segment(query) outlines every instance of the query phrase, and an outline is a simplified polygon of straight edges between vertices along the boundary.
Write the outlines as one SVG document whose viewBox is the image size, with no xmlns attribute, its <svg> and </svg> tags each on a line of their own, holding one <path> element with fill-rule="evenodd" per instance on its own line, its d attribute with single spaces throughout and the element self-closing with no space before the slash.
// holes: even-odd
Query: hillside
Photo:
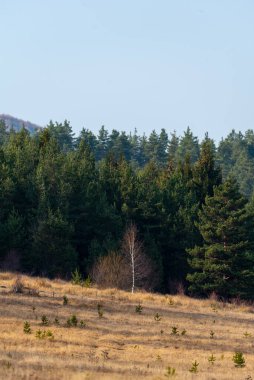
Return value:
<svg viewBox="0 0 254 380">
<path fill-rule="evenodd" d="M 253 346 L 254 327 L 253 306 L 220 303 L 215 300 L 195 300 L 182 295 L 174 296 L 140 293 L 132 294 L 114 289 L 100 290 L 93 288 L 84 288 L 59 280 L 52 281 L 42 278 L 32 278 L 24 276 L 19 280 L 24 286 L 21 293 L 14 293 L 11 288 L 17 279 L 15 275 L 8 273 L 0 273 L 0 337 L 0 378 L 9 379 L 157 379 L 171 378 L 171 374 L 166 377 L 168 367 L 175 368 L 176 373 L 172 378 L 181 379 L 223 380 L 230 379 L 252 379 L 254 371 Z M 246 362 L 245 368 L 236 368 L 232 360 L 235 351 L 243 352 Z M 67 320 L 74 315 L 79 319 L 77 326 L 67 327 Z M 32 330 L 31 334 L 24 334 L 23 329 L 25 320 L 29 322 Z M 188 372 L 195 359 L 199 364 L 197 374 Z M 49 336 L 43 337 L 43 330 L 52 332 L 53 338 Z M 141 313 L 136 313 L 136 305 L 142 304 Z M 208 361 L 213 353 L 215 360 L 214 364 Z M 63 305 L 63 296 L 67 297 L 68 303 Z M 44 314 L 44 327 L 40 319 Z M 72 324 L 76 325 L 74 317 Z M 82 319 L 84 324 L 79 324 Z"/>
<path fill-rule="evenodd" d="M 16 118 L 12 116 L 3 114 L 0 114 L 0 120 L 3 120 L 5 123 L 8 129 L 13 128 L 15 131 L 19 131 L 23 126 L 32 134 L 36 133 L 41 127 L 28 121 L 25 121 L 21 119 Z"/>
</svg>

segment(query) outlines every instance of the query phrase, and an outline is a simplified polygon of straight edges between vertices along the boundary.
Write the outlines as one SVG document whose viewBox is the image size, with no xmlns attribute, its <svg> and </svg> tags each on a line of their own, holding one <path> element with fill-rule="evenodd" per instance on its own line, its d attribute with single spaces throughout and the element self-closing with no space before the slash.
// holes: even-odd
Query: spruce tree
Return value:
<svg viewBox="0 0 254 380">
<path fill-rule="evenodd" d="M 249 232 L 253 227 L 253 215 L 247 210 L 246 205 L 247 201 L 239 192 L 238 187 L 233 178 L 230 178 L 219 186 L 214 188 L 214 196 L 205 198 L 205 203 L 199 213 L 199 221 L 197 225 L 204 241 L 201 246 L 196 246 L 188 251 L 191 257 L 189 262 L 194 272 L 187 276 L 187 280 L 191 283 L 189 289 L 193 294 L 206 295 L 214 291 L 219 295 L 226 298 L 234 297 L 238 296 L 244 298 L 253 298 L 254 283 L 253 256 L 251 253 L 252 243 L 249 238 Z"/>
<path fill-rule="evenodd" d="M 220 185 L 222 180 L 221 169 L 215 165 L 215 151 L 214 144 L 213 140 L 209 139 L 207 134 L 205 140 L 202 142 L 200 155 L 198 161 L 195 163 L 193 171 L 193 183 L 197 197 L 200 203 L 200 204 L 204 203 L 205 197 L 213 195 L 213 190 L 214 186 Z"/>
</svg>

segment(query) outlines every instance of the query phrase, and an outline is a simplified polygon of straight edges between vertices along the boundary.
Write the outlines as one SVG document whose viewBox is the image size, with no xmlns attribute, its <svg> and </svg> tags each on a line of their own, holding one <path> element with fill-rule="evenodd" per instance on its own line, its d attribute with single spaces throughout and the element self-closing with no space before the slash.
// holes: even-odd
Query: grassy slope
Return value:
<svg viewBox="0 0 254 380">
<path fill-rule="evenodd" d="M 167 296 L 144 293 L 132 294 L 113 289 L 104 290 L 82 288 L 63 281 L 50 281 L 46 279 L 23 277 L 22 280 L 26 286 L 40 291 L 40 297 L 27 294 L 27 290 L 22 294 L 14 294 L 9 291 L 16 277 L 9 273 L 0 273 L 0 379 L 7 379 L 158 379 L 165 379 L 166 367 L 170 366 L 176 369 L 175 379 L 252 379 L 254 372 L 253 344 L 254 330 L 254 310 L 251 306 L 222 304 L 209 300 L 196 300 L 183 296 Z M 54 334 L 54 340 L 40 339 L 35 337 L 36 330 L 45 328 L 41 324 L 41 317 L 44 313 L 51 321 L 48 327 Z M 246 368 L 235 368 L 232 359 L 234 351 L 242 351 L 246 359 Z M 73 314 L 87 323 L 85 328 L 66 327 L 66 320 Z M 186 335 L 171 336 L 171 326 L 177 326 L 180 332 L 186 328 Z M 22 333 L 25 319 L 30 322 L 32 330 L 30 335 Z M 189 369 L 194 360 L 199 361 L 199 370 L 197 374 L 190 373 Z M 144 308 L 140 315 L 135 312 L 135 307 L 140 301 Z M 103 317 L 99 318 L 97 310 L 98 303 L 103 305 Z M 208 357 L 213 353 L 216 358 L 214 366 L 209 364 Z M 63 306 L 63 295 L 68 295 L 69 305 Z M 162 320 L 157 322 L 153 319 L 156 313 L 161 314 Z M 60 326 L 53 324 L 55 317 L 59 318 Z M 214 339 L 209 338 L 211 329 L 215 332 Z M 252 335 L 244 336 L 245 331 Z"/>
</svg>

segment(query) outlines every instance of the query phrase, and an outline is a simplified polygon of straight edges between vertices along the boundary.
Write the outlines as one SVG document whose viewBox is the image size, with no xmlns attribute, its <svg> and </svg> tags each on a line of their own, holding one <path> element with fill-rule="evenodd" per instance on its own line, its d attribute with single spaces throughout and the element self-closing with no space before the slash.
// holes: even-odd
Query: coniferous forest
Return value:
<svg viewBox="0 0 254 380">
<path fill-rule="evenodd" d="M 225 299 L 236 297 L 254 299 L 254 201 L 252 197 L 254 186 L 254 133 L 250 129 L 244 134 L 233 131 L 217 144 L 206 134 L 201 142 L 188 128 L 181 137 L 174 132 L 169 134 L 163 128 L 159 134 L 154 131 L 148 136 L 139 136 L 136 130 L 132 135 L 114 130 L 110 133 L 102 126 L 97 136 L 85 128 L 78 137 L 74 137 L 70 123 L 66 121 L 64 123 L 50 122 L 48 126 L 32 136 L 24 127 L 21 131 L 7 130 L 5 122 L 0 123 L 0 263 L 2 269 L 18 270 L 34 275 L 67 278 L 77 269 L 84 277 L 90 276 L 103 258 L 111 256 L 110 266 L 122 252 L 124 237 L 129 226 L 133 225 L 138 233 L 138 238 L 150 267 L 145 281 L 153 290 L 163 292 L 175 292 L 182 286 L 190 295 L 207 296 L 214 292 Z"/>
</svg>

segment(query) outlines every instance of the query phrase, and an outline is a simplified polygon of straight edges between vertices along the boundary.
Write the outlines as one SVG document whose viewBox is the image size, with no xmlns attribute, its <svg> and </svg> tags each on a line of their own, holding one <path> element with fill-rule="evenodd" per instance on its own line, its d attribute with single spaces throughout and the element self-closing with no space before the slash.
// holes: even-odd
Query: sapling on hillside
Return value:
<svg viewBox="0 0 254 380">
<path fill-rule="evenodd" d="M 136 313 L 141 314 L 143 310 L 143 308 L 141 304 L 139 303 L 135 308 Z"/>
<path fill-rule="evenodd" d="M 235 367 L 239 368 L 243 368 L 245 365 L 245 359 L 242 352 L 235 352 L 235 353 L 232 360 L 233 360 L 233 361 L 235 365 Z"/>
<path fill-rule="evenodd" d="M 67 326 L 70 327 L 77 327 L 78 321 L 77 317 L 75 316 L 77 315 L 72 315 L 67 321 Z"/>
<path fill-rule="evenodd" d="M 176 372 L 175 368 L 168 366 L 166 369 L 165 377 L 169 378 L 170 377 L 174 376 L 176 373 Z"/>
<path fill-rule="evenodd" d="M 199 364 L 196 360 L 192 363 L 191 369 L 190 367 L 189 372 L 193 373 L 197 373 L 198 372 L 198 368 Z"/>
<path fill-rule="evenodd" d="M 216 361 L 216 357 L 212 354 L 212 355 L 208 357 L 208 360 L 210 364 L 214 365 L 215 361 Z"/>
<path fill-rule="evenodd" d="M 156 313 L 154 317 L 154 320 L 158 322 L 161 320 L 161 315 L 160 317 L 159 313 Z"/>
<path fill-rule="evenodd" d="M 99 318 L 102 318 L 104 313 L 103 312 L 102 305 L 101 304 L 97 304 L 97 310 Z"/>
<path fill-rule="evenodd" d="M 42 315 L 41 319 L 42 323 L 42 325 L 46 325 L 45 326 L 49 325 L 49 320 L 46 315 Z"/>
<path fill-rule="evenodd" d="M 32 330 L 31 329 L 30 324 L 27 320 L 26 322 L 25 320 L 23 330 L 25 334 L 31 334 Z"/>
<path fill-rule="evenodd" d="M 174 335 L 179 335 L 179 331 L 177 327 L 175 326 L 173 326 L 171 330 L 171 334 Z"/>
</svg>

